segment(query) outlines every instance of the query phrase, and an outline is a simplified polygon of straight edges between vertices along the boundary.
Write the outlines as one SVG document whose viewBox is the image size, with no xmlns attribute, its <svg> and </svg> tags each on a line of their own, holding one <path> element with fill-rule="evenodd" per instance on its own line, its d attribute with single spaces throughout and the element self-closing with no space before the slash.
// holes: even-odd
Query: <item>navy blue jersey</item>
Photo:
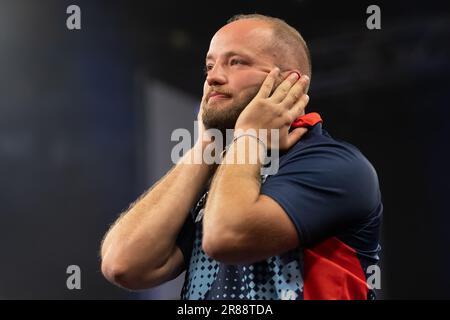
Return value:
<svg viewBox="0 0 450 320">
<path fill-rule="evenodd" d="M 207 197 L 207 191 L 201 198 L 191 212 L 177 240 L 178 245 L 183 253 L 187 268 L 185 281 L 181 295 L 182 299 L 367 299 L 375 297 L 366 282 L 368 266 L 377 264 L 380 247 L 379 242 L 379 234 L 383 209 L 376 172 L 370 163 L 357 148 L 345 142 L 333 139 L 318 122 L 289 151 L 280 154 L 279 169 L 276 174 L 261 177 L 261 193 L 270 197 L 282 207 L 297 229 L 300 246 L 294 250 L 251 264 L 230 265 L 213 260 L 202 250 L 202 216 Z"/>
</svg>

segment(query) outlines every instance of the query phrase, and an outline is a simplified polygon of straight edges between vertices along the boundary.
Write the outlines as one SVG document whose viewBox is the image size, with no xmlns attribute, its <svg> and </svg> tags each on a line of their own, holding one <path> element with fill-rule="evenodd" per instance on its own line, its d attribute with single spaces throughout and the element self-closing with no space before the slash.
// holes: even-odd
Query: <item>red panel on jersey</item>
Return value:
<svg viewBox="0 0 450 320">
<path fill-rule="evenodd" d="M 313 247 L 304 250 L 304 300 L 346 300 L 357 299 L 367 300 L 368 286 L 366 282 L 366 278 L 355 250 L 338 239 L 334 237 L 324 241 Z"/>
<path fill-rule="evenodd" d="M 319 114 L 315 112 L 311 112 L 299 117 L 291 124 L 291 128 L 305 127 L 309 127 L 313 126 L 319 122 L 324 122 Z"/>
</svg>

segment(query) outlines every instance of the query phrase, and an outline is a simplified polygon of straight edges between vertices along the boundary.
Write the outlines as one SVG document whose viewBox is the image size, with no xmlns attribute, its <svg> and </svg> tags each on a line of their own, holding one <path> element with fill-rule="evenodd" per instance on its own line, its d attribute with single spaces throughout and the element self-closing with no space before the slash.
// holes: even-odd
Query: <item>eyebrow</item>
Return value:
<svg viewBox="0 0 450 320">
<path fill-rule="evenodd" d="M 235 51 L 229 51 L 224 54 L 224 55 L 227 59 L 228 58 L 232 56 L 241 56 L 248 59 L 252 59 L 247 54 L 243 53 L 239 53 Z M 208 54 L 205 59 L 206 61 L 214 58 L 212 54 Z"/>
</svg>

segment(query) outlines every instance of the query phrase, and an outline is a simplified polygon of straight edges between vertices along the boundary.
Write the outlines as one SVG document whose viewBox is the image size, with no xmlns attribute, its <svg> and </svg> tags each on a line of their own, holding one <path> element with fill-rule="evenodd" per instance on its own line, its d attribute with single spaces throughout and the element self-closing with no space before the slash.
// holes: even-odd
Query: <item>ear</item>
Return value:
<svg viewBox="0 0 450 320">
<path fill-rule="evenodd" d="M 296 73 L 299 75 L 299 79 L 302 75 L 303 74 L 299 71 L 301 70 L 295 69 L 288 69 L 282 72 L 282 80 L 286 79 L 289 75 L 295 72 Z"/>
<path fill-rule="evenodd" d="M 291 73 L 295 72 L 299 75 L 299 79 L 303 74 L 299 69 L 290 69 L 283 72 L 283 80 L 287 78 Z M 304 93 L 307 94 L 309 90 L 310 82 L 309 82 L 306 88 Z"/>
</svg>

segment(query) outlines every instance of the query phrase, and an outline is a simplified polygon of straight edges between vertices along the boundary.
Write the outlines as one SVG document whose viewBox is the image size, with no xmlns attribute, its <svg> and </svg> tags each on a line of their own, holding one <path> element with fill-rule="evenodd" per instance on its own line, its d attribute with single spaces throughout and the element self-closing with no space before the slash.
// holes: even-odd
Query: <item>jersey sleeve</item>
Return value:
<svg viewBox="0 0 450 320">
<path fill-rule="evenodd" d="M 321 146 L 312 146 L 290 152 L 285 157 L 280 163 L 279 171 L 274 175 L 268 177 L 261 188 L 261 194 L 265 194 L 273 199 L 281 206 L 291 219 L 297 230 L 301 246 L 307 246 L 331 236 L 336 236 L 338 232 L 351 227 L 358 223 L 362 223 L 379 204 L 380 200 L 378 181 L 375 170 L 364 156 L 358 152 L 338 145 L 325 145 Z"/>
</svg>

